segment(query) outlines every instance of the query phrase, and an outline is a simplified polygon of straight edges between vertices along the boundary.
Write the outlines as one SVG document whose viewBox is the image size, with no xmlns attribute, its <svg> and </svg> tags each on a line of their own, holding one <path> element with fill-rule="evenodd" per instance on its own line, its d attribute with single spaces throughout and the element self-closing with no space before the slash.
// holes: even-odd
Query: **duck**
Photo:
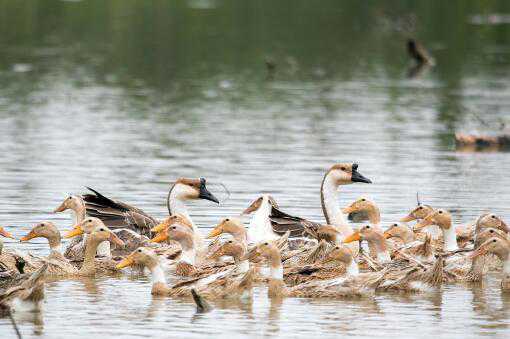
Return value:
<svg viewBox="0 0 510 339">
<path fill-rule="evenodd" d="M 357 213 L 361 212 L 366 214 L 369 222 L 376 231 L 383 233 L 383 231 L 380 225 L 381 220 L 380 211 L 377 205 L 372 201 L 365 197 L 363 197 L 358 199 L 352 203 L 348 206 L 342 209 L 342 212 L 345 214 Z"/>
<path fill-rule="evenodd" d="M 247 233 L 247 239 L 249 243 L 257 244 L 258 242 L 277 240 L 281 234 L 276 233 L 273 228 L 270 218 L 271 213 L 273 208 L 278 209 L 278 205 L 273 197 L 268 194 L 263 194 L 251 203 L 240 215 L 248 215 L 252 214 Z"/>
<path fill-rule="evenodd" d="M 204 276 L 197 277 L 180 282 L 170 287 L 167 284 L 163 269 L 155 252 L 148 248 L 139 248 L 132 253 L 118 264 L 116 268 L 120 269 L 134 265 L 142 265 L 146 267 L 151 271 L 152 283 L 151 294 L 157 296 L 171 296 L 176 297 L 191 296 L 191 290 L 193 289 L 198 293 L 210 299 L 229 298 L 242 295 L 251 290 L 253 273 L 245 263 L 241 262 L 229 270 L 225 270 Z M 232 255 L 239 259 L 244 253 L 243 246 L 235 241 L 231 240 L 222 249 L 221 255 Z"/>
<path fill-rule="evenodd" d="M 239 219 L 235 218 L 224 218 L 211 230 L 207 236 L 208 239 L 214 238 L 226 233 L 230 234 L 236 241 L 244 245 L 244 246 L 248 246 L 249 238 L 249 230 L 247 232 L 244 226 Z M 280 236 L 277 236 L 275 240 L 280 238 Z M 270 239 L 264 238 L 266 240 Z"/>
<path fill-rule="evenodd" d="M 358 172 L 358 164 L 354 163 L 340 163 L 332 166 L 326 173 L 323 178 L 320 191 L 321 203 L 324 216 L 326 220 L 326 224 L 336 227 L 339 231 L 342 238 L 347 237 L 353 233 L 352 227 L 348 224 L 347 220 L 338 203 L 338 195 L 337 191 L 340 186 L 355 183 L 371 183 L 372 181 Z M 305 219 L 289 215 L 273 207 L 270 218 L 272 223 L 273 229 L 276 233 L 281 234 L 290 231 L 291 236 L 301 236 L 306 235 L 306 229 L 317 229 L 322 224 L 309 221 Z M 354 255 L 357 255 L 359 248 L 359 242 L 354 242 L 349 245 Z"/>
<path fill-rule="evenodd" d="M 4 229 L 4 227 L 0 226 L 0 267 L 2 267 L 4 271 L 8 271 L 8 270 L 12 271 L 15 267 L 15 261 L 14 256 L 10 253 L 6 253 L 4 250 L 4 243 L 2 239 L 2 237 L 13 239 L 15 239 L 13 235 L 9 232 Z"/>
<path fill-rule="evenodd" d="M 496 255 L 503 263 L 502 277 L 501 284 L 501 289 L 504 291 L 510 291 L 510 242 L 506 239 L 502 239 L 498 237 L 492 237 L 479 246 L 470 256 L 473 259 L 484 255 L 490 253 Z"/>
<path fill-rule="evenodd" d="M 71 195 L 63 200 L 58 207 L 53 210 L 53 213 L 61 213 L 68 210 L 72 212 L 73 225 L 76 225 L 82 222 L 87 216 L 87 210 L 85 202 L 81 196 L 75 195 Z M 74 261 L 78 261 L 82 259 L 84 254 L 86 236 L 86 232 L 83 236 L 75 236 L 69 244 L 64 252 L 64 256 L 69 259 Z M 111 257 L 111 252 L 110 243 L 107 240 L 99 245 L 97 254 L 98 256 Z"/>
<path fill-rule="evenodd" d="M 14 311 L 17 312 L 26 312 L 35 311 L 40 309 L 44 298 L 44 278 L 48 265 L 44 264 L 30 275 L 30 276 L 18 285 L 10 288 L 0 294 L 0 312 L 9 314 Z"/>
<path fill-rule="evenodd" d="M 457 236 L 455 228 L 452 224 L 451 215 L 447 210 L 443 209 L 437 209 L 424 218 L 419 223 L 415 225 L 414 230 L 417 231 L 427 226 L 432 225 L 437 225 L 441 229 L 443 236 L 443 248 L 442 248 L 444 252 L 450 252 L 455 251 L 459 249 L 457 242 Z"/>
<path fill-rule="evenodd" d="M 46 275 L 51 276 L 58 276 L 71 274 L 76 271 L 76 267 L 68 261 L 61 252 L 61 234 L 55 225 L 49 221 L 43 221 L 33 226 L 29 233 L 20 238 L 20 242 L 26 242 L 36 238 L 47 238 L 50 249 L 50 254 L 45 258 L 37 258 L 42 263 L 48 264 L 48 267 L 46 271 Z"/>
<path fill-rule="evenodd" d="M 369 247 L 374 254 L 376 259 L 379 264 L 385 264 L 391 262 L 390 251 L 389 251 L 385 236 L 381 233 L 377 229 L 370 225 L 364 225 L 359 229 L 343 240 L 343 243 L 347 244 L 356 241 L 360 241 L 364 240 L 368 242 Z"/>
<path fill-rule="evenodd" d="M 416 240 L 415 234 L 412 229 L 405 224 L 399 223 L 392 223 L 386 230 L 383 234 L 386 239 L 396 239 L 401 245 L 410 244 Z"/>
<path fill-rule="evenodd" d="M 115 269 L 116 263 L 109 257 L 96 260 L 96 256 L 97 248 L 102 241 L 109 241 L 120 247 L 124 246 L 124 242 L 113 232 L 99 219 L 94 217 L 88 217 L 80 223 L 74 226 L 73 230 L 67 233 L 64 237 L 69 238 L 87 233 L 84 259 L 80 269 L 69 273 L 78 276 L 93 276 L 97 273 L 116 272 L 118 271 Z"/>
<path fill-rule="evenodd" d="M 288 287 L 284 280 L 284 271 L 281 260 L 281 255 L 279 250 L 271 241 L 258 244 L 256 248 L 257 253 L 266 259 L 270 270 L 270 275 L 268 281 L 268 298 L 299 297 L 304 297 L 308 298 L 313 297 L 336 298 L 360 297 L 373 294 L 377 286 L 386 272 L 372 272 L 364 274 L 347 275 L 335 278 L 320 281 L 314 280 L 296 285 L 292 287 Z"/>
<path fill-rule="evenodd" d="M 291 286 L 316 280 L 323 280 L 330 279 L 347 274 L 354 276 L 359 275 L 359 268 L 357 263 L 353 258 L 351 250 L 345 246 L 340 245 L 336 245 L 326 254 L 324 259 L 317 263 L 309 265 L 299 266 L 284 267 L 284 280 L 286 284 Z"/>
<path fill-rule="evenodd" d="M 174 271 L 175 275 L 183 277 L 189 277 L 198 274 L 199 270 L 199 265 L 204 253 L 198 252 L 195 243 L 193 230 L 189 227 L 178 223 L 174 223 L 169 227 L 163 230 L 154 237 L 151 241 L 155 243 L 160 243 L 168 240 L 168 239 L 176 241 L 181 246 L 181 252 L 176 262 Z"/>
<path fill-rule="evenodd" d="M 150 230 L 160 223 L 160 222 L 140 209 L 125 203 L 108 198 L 95 190 L 88 187 L 92 194 L 86 194 L 82 196 L 86 204 L 87 212 L 89 216 L 97 217 L 103 221 L 105 225 L 113 229 L 120 228 L 126 228 L 148 237 L 152 236 Z M 168 215 L 179 214 L 191 221 L 194 231 L 199 234 L 198 229 L 192 220 L 185 204 L 186 201 L 199 199 L 206 200 L 219 204 L 219 200 L 206 188 L 206 178 L 193 179 L 189 178 L 178 178 L 170 189 L 167 198 L 167 205 Z"/>
<path fill-rule="evenodd" d="M 422 204 L 418 201 L 418 205 L 410 212 L 405 216 L 398 220 L 403 223 L 408 223 L 414 221 L 418 222 L 422 220 L 434 211 L 433 207 L 429 205 Z M 423 235 L 429 234 L 433 239 L 437 239 L 441 233 L 438 226 L 434 225 L 429 225 L 424 230 Z"/>
</svg>

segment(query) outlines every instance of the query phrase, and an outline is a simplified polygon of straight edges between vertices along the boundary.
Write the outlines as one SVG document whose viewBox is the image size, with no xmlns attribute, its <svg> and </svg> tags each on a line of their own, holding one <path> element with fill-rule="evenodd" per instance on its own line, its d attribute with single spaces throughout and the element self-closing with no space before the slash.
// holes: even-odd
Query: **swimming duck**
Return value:
<svg viewBox="0 0 510 339">
<path fill-rule="evenodd" d="M 394 223 L 388 227 L 384 233 L 384 237 L 387 239 L 397 239 L 400 244 L 408 244 L 414 242 L 416 239 L 415 234 L 410 227 L 404 224 Z"/>
<path fill-rule="evenodd" d="M 284 281 L 284 272 L 281 260 L 281 256 L 280 252 L 276 246 L 269 242 L 260 243 L 256 248 L 258 253 L 267 260 L 270 271 L 270 275 L 268 281 L 268 296 L 271 298 L 294 297 L 322 297 L 333 298 L 356 297 L 363 296 L 367 294 L 373 294 L 374 291 L 384 274 L 380 272 L 370 273 L 364 274 L 348 275 L 337 278 L 319 281 L 314 280 L 291 287 L 287 286 Z"/>
<path fill-rule="evenodd" d="M 2 237 L 13 239 L 15 239 L 13 235 L 0 226 L 0 271 L 4 272 L 7 280 L 12 275 L 16 275 L 18 271 L 17 267 L 17 263 L 20 258 L 23 260 L 24 264 L 25 271 L 31 272 L 41 265 L 37 265 L 31 257 L 17 251 L 8 251 L 4 249 L 4 244 L 2 240 Z"/>
<path fill-rule="evenodd" d="M 32 239 L 39 238 L 47 238 L 50 249 L 50 253 L 47 258 L 38 258 L 42 265 L 44 263 L 49 264 L 45 274 L 55 276 L 66 275 L 75 273 L 76 269 L 61 253 L 61 234 L 55 225 L 51 222 L 47 221 L 43 221 L 33 226 L 29 233 L 20 238 L 20 242 L 26 242 Z"/>
<path fill-rule="evenodd" d="M 87 214 L 102 219 L 105 224 L 113 229 L 118 228 L 126 228 L 147 236 L 151 236 L 150 229 L 159 224 L 157 220 L 140 209 L 125 203 L 113 200 L 108 198 L 96 191 L 89 188 L 94 194 L 82 195 L 87 207 Z M 206 188 L 206 179 L 202 178 L 198 179 L 180 178 L 175 181 L 168 194 L 167 201 L 167 207 L 169 215 L 179 214 L 191 221 L 194 231 L 199 234 L 198 230 L 191 218 L 186 207 L 185 202 L 189 200 L 203 199 L 218 203 L 218 199 Z"/>
<path fill-rule="evenodd" d="M 337 191 L 340 186 L 358 182 L 365 183 L 370 183 L 372 182 L 358 172 L 358 164 L 343 163 L 333 165 L 326 173 L 323 178 L 321 185 L 321 203 L 324 215 L 326 220 L 326 224 L 334 226 L 339 230 L 341 237 L 346 237 L 353 233 L 352 227 L 348 224 L 345 216 L 338 204 L 338 195 Z M 273 230 L 277 233 L 283 233 L 287 231 L 291 231 L 291 236 L 301 236 L 305 235 L 305 229 L 309 228 L 313 229 L 318 228 L 321 224 L 308 221 L 302 218 L 294 217 L 283 212 L 273 206 L 270 218 L 272 222 Z M 352 248 L 353 254 L 357 255 L 359 248 L 359 242 L 354 242 L 348 246 Z"/>
<path fill-rule="evenodd" d="M 251 289 L 253 272 L 243 263 L 229 270 L 223 270 L 204 277 L 198 277 L 178 283 L 171 287 L 167 285 L 163 270 L 155 253 L 151 250 L 147 248 L 139 248 L 117 265 L 119 269 L 134 265 L 142 265 L 148 268 L 151 272 L 153 284 L 151 292 L 153 295 L 164 296 L 190 296 L 191 289 L 195 289 L 200 294 L 205 296 L 209 299 L 218 298 L 225 298 L 238 296 Z M 233 255 L 240 258 L 243 246 L 240 244 L 235 244 L 233 240 L 228 245 L 223 248 L 221 255 Z"/>
<path fill-rule="evenodd" d="M 494 237 L 487 240 L 482 244 L 471 254 L 471 258 L 475 258 L 489 253 L 496 255 L 503 263 L 503 268 L 501 286 L 502 290 L 506 291 L 510 291 L 510 243 L 508 240 L 499 238 L 498 237 Z"/>
<path fill-rule="evenodd" d="M 452 225 L 451 214 L 447 211 L 443 209 L 438 209 L 431 213 L 415 226 L 415 231 L 419 230 L 424 227 L 431 225 L 437 225 L 441 229 L 443 236 L 443 251 L 447 252 L 450 251 L 455 251 L 459 249 L 456 236 L 455 227 Z"/>
<path fill-rule="evenodd" d="M 221 219 L 220 223 L 211 230 L 207 237 L 209 239 L 216 237 L 222 234 L 227 233 L 231 235 L 236 241 L 245 245 L 246 247 L 248 244 L 249 235 L 249 230 L 247 232 L 244 226 L 239 219 L 235 218 L 226 218 L 222 220 Z M 280 238 L 278 235 L 276 239 Z M 264 240 L 269 240 L 268 238 Z"/>
<path fill-rule="evenodd" d="M 342 209 L 342 213 L 346 214 L 362 212 L 366 213 L 369 222 L 372 226 L 376 230 L 382 233 L 384 232 L 380 226 L 381 219 L 380 215 L 380 211 L 377 205 L 372 201 L 367 198 L 363 197 L 358 199 L 352 203 L 348 206 Z"/>
<path fill-rule="evenodd" d="M 81 276 L 92 276 L 99 273 L 116 271 L 115 267 L 116 263 L 109 257 L 96 260 L 96 256 L 97 248 L 102 241 L 109 241 L 120 247 L 124 246 L 123 241 L 119 238 L 107 227 L 103 223 L 100 219 L 92 217 L 88 217 L 73 228 L 73 230 L 67 233 L 64 237 L 72 237 L 81 235 L 87 232 L 85 252 L 83 263 L 80 269 L 72 273 L 73 274 Z"/>
<path fill-rule="evenodd" d="M 269 241 L 278 239 L 281 236 L 273 230 L 270 218 L 272 208 L 278 208 L 278 205 L 273 197 L 267 194 L 264 194 L 251 203 L 242 213 L 242 215 L 248 215 L 253 213 L 252 219 L 250 219 L 247 236 L 248 242 L 256 244 L 263 241 Z"/>
<path fill-rule="evenodd" d="M 86 211 L 86 206 L 85 202 L 81 196 L 70 195 L 52 212 L 59 213 L 69 210 L 72 212 L 73 218 L 73 225 L 76 225 L 80 223 L 87 217 Z M 85 246 L 86 233 L 82 236 L 75 236 L 68 245 L 64 253 L 65 257 L 71 260 L 77 261 L 82 259 L 83 257 Z M 99 245 L 97 255 L 106 257 L 110 257 L 111 255 L 110 243 L 107 240 Z"/>
<path fill-rule="evenodd" d="M 43 278 L 46 272 L 48 266 L 45 264 L 31 274 L 29 278 L 24 280 L 21 284 L 10 288 L 4 292 L 0 294 L 0 311 L 7 312 L 18 311 L 27 312 L 41 309 L 41 305 L 44 298 L 44 280 Z"/>
<path fill-rule="evenodd" d="M 370 225 L 365 225 L 358 230 L 353 233 L 349 236 L 345 238 L 343 242 L 347 244 L 355 241 L 359 241 L 364 240 L 368 242 L 369 247 L 375 254 L 376 259 L 379 264 L 383 264 L 391 262 L 390 251 L 389 253 L 388 247 L 385 236 L 372 226 Z"/>
</svg>

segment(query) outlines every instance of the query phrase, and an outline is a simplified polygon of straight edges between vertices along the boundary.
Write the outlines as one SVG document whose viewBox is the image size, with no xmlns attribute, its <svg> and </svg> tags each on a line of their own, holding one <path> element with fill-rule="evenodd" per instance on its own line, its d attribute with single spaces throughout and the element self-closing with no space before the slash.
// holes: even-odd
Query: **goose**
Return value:
<svg viewBox="0 0 510 339">
<path fill-rule="evenodd" d="M 20 284 L 10 288 L 0 294 L 0 310 L 6 312 L 10 312 L 14 311 L 19 312 L 28 312 L 35 311 L 40 309 L 44 298 L 44 278 L 48 265 L 44 264 Z"/>
<path fill-rule="evenodd" d="M 99 218 L 109 227 L 113 229 L 120 228 L 126 228 L 147 236 L 151 236 L 150 229 L 159 224 L 157 220 L 140 209 L 125 203 L 108 198 L 96 191 L 89 188 L 94 194 L 82 195 L 86 205 L 88 215 Z M 190 221 L 196 234 L 200 234 L 196 226 L 192 221 L 185 204 L 186 201 L 199 199 L 208 200 L 219 204 L 219 200 L 206 188 L 206 178 L 195 179 L 180 178 L 175 181 L 168 194 L 167 201 L 167 207 L 169 215 L 178 214 L 182 215 Z"/>
<path fill-rule="evenodd" d="M 346 185 L 358 182 L 365 183 L 371 183 L 371 181 L 358 172 L 358 164 L 340 163 L 332 166 L 326 173 L 323 178 L 321 185 L 321 202 L 322 208 L 327 224 L 335 227 L 339 230 L 341 237 L 346 237 L 353 233 L 352 227 L 348 224 L 345 216 L 338 204 L 338 195 L 337 190 L 342 185 Z M 270 218 L 275 232 L 279 234 L 291 231 L 291 236 L 302 236 L 306 234 L 306 229 L 314 229 L 318 228 L 320 224 L 308 221 L 302 218 L 292 216 L 281 211 L 273 206 Z M 359 245 L 357 242 L 348 246 L 353 250 L 353 254 L 357 254 L 359 250 Z"/>
<path fill-rule="evenodd" d="M 343 243 L 347 244 L 356 241 L 360 241 L 364 240 L 368 242 L 369 247 L 374 253 L 377 260 L 379 264 L 383 264 L 391 262 L 390 251 L 389 253 L 388 246 L 385 236 L 378 231 L 377 229 L 370 225 L 365 225 L 344 239 Z"/>
<path fill-rule="evenodd" d="M 281 260 L 281 255 L 279 250 L 272 242 L 265 242 L 257 245 L 256 250 L 267 261 L 270 271 L 268 282 L 268 298 L 296 297 L 319 297 L 334 298 L 357 297 L 373 294 L 377 285 L 378 285 L 385 273 L 381 272 L 369 273 L 363 274 L 347 275 L 331 279 L 318 281 L 314 280 L 290 287 L 285 284 L 284 277 L 284 271 Z"/>
<path fill-rule="evenodd" d="M 503 291 L 510 291 L 510 243 L 507 239 L 503 239 L 496 237 L 494 237 L 487 240 L 482 244 L 471 254 L 471 258 L 476 258 L 485 254 L 490 253 L 496 255 L 503 263 L 502 279 L 501 283 L 501 287 Z"/>
<path fill-rule="evenodd" d="M 245 292 L 251 290 L 252 284 L 253 271 L 249 269 L 249 265 L 242 263 L 229 270 L 225 270 L 203 277 L 199 277 L 180 282 L 170 287 L 167 285 L 165 275 L 157 256 L 150 248 L 139 248 L 132 253 L 117 265 L 118 270 L 119 269 L 135 265 L 142 265 L 146 267 L 151 271 L 152 281 L 152 287 L 151 294 L 159 296 L 177 296 L 175 297 L 190 296 L 191 288 L 210 299 L 215 298 L 229 298 L 242 295 Z M 239 261 L 244 252 L 242 244 L 236 244 L 232 241 L 222 249 L 221 255 L 232 255 Z"/>
<path fill-rule="evenodd" d="M 256 244 L 265 241 L 270 241 L 278 239 L 281 236 L 273 230 L 270 218 L 272 208 L 278 208 L 278 205 L 273 197 L 267 194 L 264 194 L 255 200 L 243 211 L 241 215 L 247 215 L 252 214 L 249 225 L 247 236 L 248 242 Z"/>
</svg>

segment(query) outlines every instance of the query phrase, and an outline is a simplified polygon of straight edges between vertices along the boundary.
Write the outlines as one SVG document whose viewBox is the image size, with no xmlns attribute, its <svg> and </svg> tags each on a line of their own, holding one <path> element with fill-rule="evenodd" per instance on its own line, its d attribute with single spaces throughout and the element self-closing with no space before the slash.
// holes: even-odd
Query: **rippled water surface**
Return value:
<svg viewBox="0 0 510 339">
<path fill-rule="evenodd" d="M 453 138 L 455 131 L 496 133 L 502 121 L 510 122 L 510 25 L 503 19 L 510 14 L 508 1 L 429 1 L 425 2 L 327 1 L 257 1 L 249 3 L 217 0 L 161 1 L 0 1 L 0 222 L 20 238 L 36 221 L 51 220 L 63 231 L 72 225 L 69 216 L 50 213 L 68 193 L 80 193 L 89 185 L 108 195 L 133 204 L 158 217 L 165 217 L 165 197 L 171 181 L 181 176 L 207 178 L 212 183 L 225 183 L 232 196 L 218 207 L 208 202 L 190 203 L 192 217 L 203 229 L 213 226 L 221 217 L 237 215 L 262 192 L 270 192 L 287 212 L 322 221 L 318 188 L 325 170 L 335 162 L 354 161 L 360 163 L 359 171 L 374 181 L 372 185 L 351 185 L 342 189 L 339 202 L 343 205 L 364 194 L 379 203 L 384 223 L 392 223 L 414 206 L 417 190 L 425 202 L 451 210 L 456 224 L 465 223 L 488 209 L 509 218 L 510 156 L 506 153 L 456 153 Z M 499 292 L 499 275 L 490 276 L 483 288 L 448 284 L 436 296 L 384 294 L 362 301 L 287 299 L 279 303 L 269 302 L 264 287 L 256 287 L 252 304 L 217 304 L 211 313 L 197 314 L 191 302 L 151 298 L 149 278 L 124 275 L 86 280 L 72 280 L 49 283 L 42 313 L 16 316 L 24 337 L 61 338 L 90 337 L 94 335 L 130 337 L 308 337 L 312 336 L 395 337 L 441 338 L 490 336 L 509 337 L 510 295 Z M 405 52 L 405 39 L 412 34 L 425 43 L 438 63 L 415 78 L 406 77 L 411 64 Z M 43 255 L 49 251 L 41 239 L 23 245 L 7 239 L 4 246 Z M 0 338 L 15 335 L 7 319 L 0 319 Z M 277 64 L 275 74 L 267 75 L 265 59 Z"/>
</svg>

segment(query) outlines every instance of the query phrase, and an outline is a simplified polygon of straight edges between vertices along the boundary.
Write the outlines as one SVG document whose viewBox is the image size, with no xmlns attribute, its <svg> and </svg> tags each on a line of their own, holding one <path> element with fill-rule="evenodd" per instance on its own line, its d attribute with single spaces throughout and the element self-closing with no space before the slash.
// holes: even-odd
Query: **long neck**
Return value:
<svg viewBox="0 0 510 339">
<path fill-rule="evenodd" d="M 191 265 L 195 265 L 196 259 L 196 250 L 193 241 L 194 240 L 186 239 L 178 242 L 182 245 L 181 246 L 182 250 L 180 258 L 180 262 L 183 262 Z"/>
<path fill-rule="evenodd" d="M 321 200 L 323 212 L 327 223 L 336 226 L 343 228 L 348 234 L 352 233 L 352 228 L 348 224 L 346 219 L 338 203 L 337 198 L 337 190 L 338 186 L 331 177 L 328 172 L 325 176 L 322 182 L 321 189 Z"/>
<path fill-rule="evenodd" d="M 56 236 L 53 236 L 48 238 L 48 240 L 49 246 L 51 251 L 61 252 L 61 240 L 60 235 Z"/>
<path fill-rule="evenodd" d="M 453 251 L 458 249 L 458 248 L 455 229 L 451 224 L 449 228 L 442 228 L 443 235 L 444 241 L 443 250 L 446 251 Z"/>
<path fill-rule="evenodd" d="M 86 209 L 85 205 L 81 205 L 73 208 L 71 210 L 73 214 L 74 222 L 75 225 L 81 222 L 85 219 L 86 215 Z"/>
<path fill-rule="evenodd" d="M 97 249 L 99 242 L 96 241 L 89 236 L 86 242 L 85 252 L 83 265 L 79 271 L 82 274 L 94 274 L 95 272 L 95 257 Z"/>
<path fill-rule="evenodd" d="M 269 259 L 270 267 L 270 279 L 275 280 L 283 280 L 283 267 L 281 261 L 281 257 L 280 253 L 276 250 L 274 250 Z"/>
<path fill-rule="evenodd" d="M 197 232 L 197 229 L 191 218 L 189 214 L 186 206 L 184 202 L 186 199 L 183 198 L 180 186 L 176 184 L 171 190 L 169 197 L 168 206 L 170 215 L 176 214 L 180 214 L 188 219 L 191 223 L 194 231 Z"/>
</svg>

